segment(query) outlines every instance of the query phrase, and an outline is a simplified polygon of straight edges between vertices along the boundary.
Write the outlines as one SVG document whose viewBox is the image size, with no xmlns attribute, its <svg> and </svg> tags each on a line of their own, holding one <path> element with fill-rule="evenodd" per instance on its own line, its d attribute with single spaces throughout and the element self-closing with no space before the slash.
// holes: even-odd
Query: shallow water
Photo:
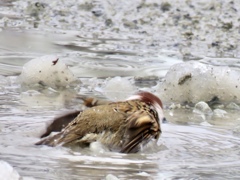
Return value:
<svg viewBox="0 0 240 180">
<path fill-rule="evenodd" d="M 30 1 L 5 1 L 1 7 L 0 64 L 0 159 L 9 162 L 23 177 L 32 177 L 36 179 L 104 179 L 108 174 L 112 174 L 120 179 L 239 179 L 240 157 L 240 123 L 239 110 L 233 110 L 222 108 L 228 112 L 222 117 L 210 116 L 194 113 L 192 107 L 173 109 L 169 108 L 172 102 L 168 102 L 165 107 L 165 112 L 168 122 L 162 125 L 163 133 L 157 146 L 150 146 L 141 153 L 128 155 L 111 152 L 98 152 L 87 149 L 81 149 L 77 151 L 61 147 L 38 147 L 33 144 L 39 140 L 40 134 L 45 131 L 46 124 L 56 116 L 70 110 L 84 108 L 81 101 L 74 98 L 77 94 L 81 94 L 114 100 L 123 99 L 140 89 L 154 92 L 154 88 L 164 76 L 171 65 L 182 61 L 195 59 L 205 63 L 219 66 L 226 65 L 239 70 L 239 52 L 230 36 L 235 35 L 234 27 L 229 33 L 225 29 L 216 33 L 223 33 L 221 37 L 208 37 L 202 29 L 205 24 L 210 25 L 197 13 L 204 13 L 210 15 L 219 14 L 231 6 L 231 2 L 223 4 L 216 2 L 214 10 L 206 10 L 210 4 L 200 5 L 196 2 L 191 5 L 195 7 L 201 6 L 199 12 L 192 11 L 192 7 L 186 3 L 180 11 L 176 10 L 180 6 L 178 1 L 170 1 L 172 5 L 171 11 L 163 12 L 163 19 L 157 19 L 160 6 L 153 3 L 143 4 L 139 1 L 127 4 L 123 2 L 112 1 L 113 5 L 107 2 L 102 4 L 97 1 L 91 4 L 84 1 L 77 5 L 78 1 L 64 1 L 62 6 L 57 0 L 49 4 L 44 4 L 44 8 L 36 12 L 29 8 Z M 21 88 L 18 78 L 23 65 L 31 59 L 48 54 L 57 54 L 70 68 L 73 72 L 82 82 L 78 87 L 57 91 L 49 89 L 29 90 Z M 184 29 L 184 23 L 192 27 L 192 31 L 198 34 L 198 38 L 189 39 L 181 35 Z M 233 26 L 237 26 L 239 22 L 230 15 L 238 12 L 237 2 L 233 1 L 236 11 L 230 11 L 227 19 L 232 20 Z M 110 80 L 117 76 L 121 76 L 120 80 L 124 86 L 107 85 Z M 202 20 L 200 25 L 196 27 L 192 24 L 194 18 Z M 219 38 L 219 46 L 207 46 L 215 41 L 215 38 Z M 106 21 L 111 17 L 113 23 L 111 27 L 107 26 Z M 103 12 L 103 16 L 93 16 L 93 11 L 98 13 Z M 229 39 L 225 44 L 220 42 L 223 38 Z M 137 24 L 133 24 L 135 19 L 140 20 Z M 173 23 L 179 18 L 179 24 Z M 164 21 L 168 16 L 169 22 Z M 185 16 L 187 12 L 191 18 Z M 136 9 L 144 11 L 139 13 Z M 211 22 L 216 23 L 213 18 Z M 142 26 L 138 24 L 141 20 Z M 118 14 L 113 13 L 118 10 Z M 151 22 L 149 17 L 153 17 Z"/>
</svg>

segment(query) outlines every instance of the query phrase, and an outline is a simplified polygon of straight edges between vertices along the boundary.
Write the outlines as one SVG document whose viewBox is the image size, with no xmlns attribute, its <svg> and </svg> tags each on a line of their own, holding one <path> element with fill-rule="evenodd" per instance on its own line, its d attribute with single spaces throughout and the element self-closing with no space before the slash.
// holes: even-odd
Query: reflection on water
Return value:
<svg viewBox="0 0 240 180">
<path fill-rule="evenodd" d="M 182 61 L 179 48 L 179 39 L 183 38 L 176 30 L 169 36 L 164 37 L 164 23 L 159 25 L 160 29 L 157 33 L 152 24 L 143 27 L 146 31 L 137 23 L 138 29 L 129 22 L 125 22 L 124 26 L 131 27 L 131 31 L 122 31 L 122 27 L 116 28 L 113 21 L 113 29 L 104 31 L 100 25 L 98 31 L 91 26 L 98 26 L 94 23 L 89 26 L 87 20 L 79 18 L 83 23 L 73 21 L 65 14 L 69 11 L 57 9 L 47 16 L 43 16 L 43 22 L 33 23 L 33 17 L 23 18 L 21 8 L 30 5 L 26 2 L 9 0 L 0 3 L 3 10 L 0 14 L 0 19 L 6 15 L 7 19 L 1 19 L 0 46 L 0 159 L 8 162 L 18 171 L 21 176 L 39 179 L 59 180 L 70 179 L 104 179 L 108 174 L 112 174 L 121 179 L 240 179 L 240 159 L 240 127 L 239 110 L 224 109 L 228 113 L 223 117 L 212 117 L 204 118 L 199 114 L 194 113 L 191 107 L 176 109 L 165 108 L 165 114 L 169 122 L 162 125 L 163 133 L 157 145 L 150 146 L 138 154 L 122 154 L 111 152 L 97 152 L 87 149 L 72 150 L 64 147 L 37 147 L 33 144 L 38 141 L 40 136 L 45 130 L 46 126 L 54 117 L 67 111 L 84 108 L 81 100 L 76 98 L 79 94 L 93 96 L 100 98 L 120 99 L 131 94 L 140 89 L 154 91 L 154 87 L 164 76 L 171 65 Z M 18 80 L 18 76 L 21 72 L 22 67 L 28 60 L 47 54 L 57 54 L 70 68 L 77 77 L 82 81 L 82 85 L 73 89 L 57 90 L 48 89 L 28 90 L 22 89 Z M 231 58 L 226 61 L 220 58 L 197 56 L 192 59 L 198 59 L 205 63 L 216 65 L 228 65 L 239 70 L 239 59 Z M 68 7 L 72 13 L 79 13 L 89 18 L 89 13 L 86 9 L 92 10 L 92 4 L 85 3 L 78 7 L 71 4 Z M 188 16 L 173 15 L 166 18 L 173 18 L 169 23 L 178 23 L 176 19 L 188 22 L 192 19 Z M 205 50 L 206 46 L 200 47 L 194 38 L 190 47 L 196 52 L 200 51 L 205 53 L 213 50 Z M 159 6 L 156 13 L 154 4 L 139 4 L 138 10 L 148 7 L 158 15 Z M 108 86 L 111 80 L 119 80 L 119 85 Z M 18 27 L 11 24 L 14 20 L 22 22 Z M 142 24 L 148 23 L 149 17 L 140 19 Z M 16 12 L 9 12 L 7 6 L 15 7 Z M 62 30 L 53 29 L 58 26 L 60 21 L 63 25 Z M 177 27 L 170 25 L 166 32 L 170 32 Z M 56 1 L 56 5 L 46 4 L 46 9 L 52 6 L 60 7 Z M 41 12 L 36 13 L 34 9 L 32 15 L 41 17 Z M 66 18 L 73 23 L 73 27 L 66 23 Z M 223 50 L 218 46 L 211 44 L 219 51 Z M 40 29 L 35 29 L 30 26 L 38 25 Z M 77 26 L 79 30 L 67 30 Z M 53 17 L 58 18 L 62 18 L 56 23 Z M 67 1 L 74 4 L 76 1 Z M 50 29 L 46 24 L 52 25 Z M 113 16 L 117 21 L 117 15 Z M 105 12 L 103 19 L 107 16 Z M 84 11 L 79 11 L 80 7 Z M 185 24 L 183 28 L 189 26 Z M 119 86 L 124 84 L 124 88 Z"/>
</svg>

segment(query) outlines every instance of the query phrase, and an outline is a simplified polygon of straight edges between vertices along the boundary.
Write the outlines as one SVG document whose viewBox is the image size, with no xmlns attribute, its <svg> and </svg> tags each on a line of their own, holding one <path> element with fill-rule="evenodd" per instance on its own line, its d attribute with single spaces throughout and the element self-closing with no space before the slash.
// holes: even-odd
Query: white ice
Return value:
<svg viewBox="0 0 240 180">
<path fill-rule="evenodd" d="M 201 101 L 196 104 L 195 105 L 194 110 L 193 108 L 193 112 L 198 113 L 211 114 L 212 112 L 212 110 L 206 102 Z"/>
<path fill-rule="evenodd" d="M 78 80 L 77 79 L 69 69 L 65 63 L 60 60 L 57 56 L 53 55 L 46 55 L 48 56 L 44 56 L 33 59 L 26 63 L 23 67 L 22 72 L 20 76 L 20 80 L 22 85 L 29 86 L 41 85 L 53 88 L 70 86 L 76 82 L 78 82 Z"/>
<path fill-rule="evenodd" d="M 18 172 L 7 162 L 2 160 L 0 160 L 0 179 L 3 180 L 35 180 L 35 178 L 31 177 L 20 176 Z"/>
<path fill-rule="evenodd" d="M 110 78 L 105 81 L 105 85 L 103 86 L 103 90 L 102 90 L 104 95 L 109 99 L 115 101 L 120 100 L 124 100 L 129 97 L 129 95 L 135 94 L 136 88 L 133 84 L 133 80 L 126 77 L 115 76 L 117 77 Z"/>
<path fill-rule="evenodd" d="M 106 180 L 118 180 L 120 179 L 115 176 L 111 174 L 108 174 L 105 179 Z"/>
<path fill-rule="evenodd" d="M 226 66 L 221 67 L 203 64 L 195 61 L 188 61 L 190 62 L 179 63 L 172 66 L 167 73 L 164 81 L 157 86 L 157 91 L 159 95 L 164 103 L 173 102 L 189 102 L 196 103 L 200 101 L 206 102 L 211 101 L 216 96 L 220 101 L 225 102 L 231 102 L 240 103 L 240 72 L 237 71 Z"/>
<path fill-rule="evenodd" d="M 19 180 L 20 178 L 20 176 L 16 170 L 8 163 L 4 161 L 0 160 L 0 179 L 3 180 Z"/>
</svg>

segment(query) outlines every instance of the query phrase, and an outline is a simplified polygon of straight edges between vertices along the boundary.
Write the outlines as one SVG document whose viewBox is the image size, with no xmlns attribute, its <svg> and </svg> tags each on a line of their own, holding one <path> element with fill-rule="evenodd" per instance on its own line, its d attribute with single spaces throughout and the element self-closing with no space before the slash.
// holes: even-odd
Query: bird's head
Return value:
<svg viewBox="0 0 240 180">
<path fill-rule="evenodd" d="M 138 99 L 150 105 L 157 111 L 160 122 L 162 122 L 166 120 L 163 113 L 163 106 L 161 100 L 155 95 L 149 92 L 143 91 L 138 93 L 137 94 L 132 96 L 127 99 L 127 100 L 131 100 Z"/>
</svg>

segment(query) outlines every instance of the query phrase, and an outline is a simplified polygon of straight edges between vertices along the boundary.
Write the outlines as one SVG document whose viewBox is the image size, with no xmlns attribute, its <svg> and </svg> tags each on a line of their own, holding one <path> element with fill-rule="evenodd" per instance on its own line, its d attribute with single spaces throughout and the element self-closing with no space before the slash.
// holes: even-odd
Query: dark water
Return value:
<svg viewBox="0 0 240 180">
<path fill-rule="evenodd" d="M 170 10 L 165 10 L 169 6 L 154 1 L 148 2 L 136 1 L 130 2 L 72 1 L 42 1 L 38 4 L 26 1 L 1 1 L 0 22 L 0 159 L 8 162 L 24 177 L 31 177 L 37 179 L 104 179 L 108 174 L 112 174 L 121 179 L 239 179 L 240 157 L 240 122 L 239 111 L 226 109 L 227 114 L 222 117 L 213 117 L 203 118 L 201 114 L 194 113 L 192 108 L 170 109 L 166 104 L 165 113 L 169 123 L 161 125 L 163 133 L 157 145 L 149 147 L 141 153 L 129 155 L 110 152 L 101 152 L 101 147 L 96 151 L 85 149 L 74 151 L 67 148 L 36 147 L 32 145 L 39 140 L 39 135 L 45 130 L 46 124 L 55 116 L 70 110 L 83 108 L 82 102 L 73 98 L 78 94 L 96 96 L 100 98 L 116 100 L 125 98 L 141 88 L 154 92 L 154 88 L 164 76 L 171 65 L 188 60 L 200 60 L 213 65 L 227 65 L 239 70 L 239 59 L 238 48 L 239 33 L 236 29 L 239 23 L 238 1 L 213 2 L 201 1 L 203 3 L 170 1 Z M 40 90 L 27 90 L 21 88 L 18 78 L 24 64 L 32 59 L 47 54 L 57 54 L 70 68 L 73 72 L 82 82 L 79 86 L 71 89 L 59 90 L 54 91 L 50 89 Z M 119 81 L 122 87 L 116 86 L 113 81 Z"/>
</svg>

